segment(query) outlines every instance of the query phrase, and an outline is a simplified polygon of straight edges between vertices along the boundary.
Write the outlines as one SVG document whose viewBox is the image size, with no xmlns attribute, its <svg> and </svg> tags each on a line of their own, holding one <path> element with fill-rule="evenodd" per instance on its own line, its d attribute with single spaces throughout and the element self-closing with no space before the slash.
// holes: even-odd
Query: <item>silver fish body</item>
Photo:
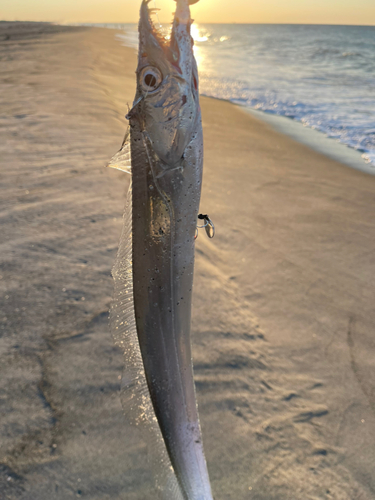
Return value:
<svg viewBox="0 0 375 500">
<path fill-rule="evenodd" d="M 195 145 L 191 143 L 191 156 L 187 155 L 181 166 L 166 172 L 160 179 L 155 175 L 158 168 L 157 159 L 148 158 L 147 147 L 137 140 L 137 147 L 132 147 L 132 162 L 135 166 L 142 157 L 145 167 L 133 173 L 132 199 L 133 227 L 133 286 L 135 315 L 139 342 L 147 381 L 154 409 L 168 452 L 173 468 L 188 500 L 209 500 L 211 496 L 203 450 L 195 396 L 191 355 L 190 335 L 191 301 L 193 280 L 195 227 L 200 193 L 196 186 L 200 184 L 201 176 L 200 162 L 196 161 L 196 168 L 188 168 L 194 157 Z M 197 134 L 193 142 L 201 143 L 201 134 Z M 138 131 L 132 129 L 132 145 Z"/>
<path fill-rule="evenodd" d="M 213 500 L 203 449 L 194 385 L 190 338 L 191 308 L 194 262 L 194 244 L 201 187 L 203 160 L 203 140 L 198 91 L 198 76 L 192 49 L 188 0 L 178 0 L 170 42 L 162 38 L 153 25 L 148 7 L 148 1 L 144 0 L 141 7 L 139 30 L 140 38 L 137 89 L 133 107 L 129 113 L 132 186 L 132 277 L 135 323 L 149 396 L 183 500 Z"/>
</svg>

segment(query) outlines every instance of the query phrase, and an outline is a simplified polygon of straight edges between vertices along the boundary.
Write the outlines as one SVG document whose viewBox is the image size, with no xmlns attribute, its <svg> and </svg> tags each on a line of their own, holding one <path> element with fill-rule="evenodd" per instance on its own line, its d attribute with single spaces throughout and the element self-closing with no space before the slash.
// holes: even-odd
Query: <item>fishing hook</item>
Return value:
<svg viewBox="0 0 375 500">
<path fill-rule="evenodd" d="M 204 228 L 208 237 L 212 239 L 215 235 L 215 227 L 212 221 L 208 215 L 206 214 L 199 214 L 197 219 L 205 221 L 203 225 L 197 225 L 196 228 L 195 239 L 197 239 L 198 235 L 198 229 L 200 228 Z"/>
</svg>

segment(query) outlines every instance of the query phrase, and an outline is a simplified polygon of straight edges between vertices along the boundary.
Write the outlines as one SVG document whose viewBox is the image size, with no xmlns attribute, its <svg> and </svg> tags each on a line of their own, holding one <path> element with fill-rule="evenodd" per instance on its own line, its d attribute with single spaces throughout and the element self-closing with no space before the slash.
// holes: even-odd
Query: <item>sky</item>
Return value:
<svg viewBox="0 0 375 500">
<path fill-rule="evenodd" d="M 287 23 L 310 24 L 344 24 L 375 25 L 375 0 L 201 0 L 191 7 L 192 17 L 199 23 Z M 137 22 L 141 0 L 0 0 L 0 20 L 11 20 L 50 21 L 61 23 L 116 23 Z M 159 15 L 160 22 L 170 22 L 175 3 L 171 0 L 151 0 L 151 6 L 155 2 L 157 7 L 162 9 Z"/>
</svg>

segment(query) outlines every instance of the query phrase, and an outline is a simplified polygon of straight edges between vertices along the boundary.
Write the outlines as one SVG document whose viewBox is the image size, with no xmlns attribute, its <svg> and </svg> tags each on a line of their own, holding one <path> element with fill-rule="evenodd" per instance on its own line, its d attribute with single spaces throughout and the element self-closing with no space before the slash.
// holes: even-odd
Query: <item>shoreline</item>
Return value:
<svg viewBox="0 0 375 500">
<path fill-rule="evenodd" d="M 362 158 L 362 153 L 350 146 L 338 140 L 331 138 L 323 132 L 304 125 L 301 122 L 285 116 L 272 114 L 262 110 L 257 110 L 232 101 L 230 99 L 226 99 L 200 94 L 200 96 L 209 99 L 226 102 L 237 107 L 252 116 L 256 119 L 268 124 L 277 132 L 293 139 L 297 142 L 306 146 L 314 151 L 322 154 L 329 158 L 349 167 L 371 175 L 375 175 L 375 165 L 372 165 Z"/>
<path fill-rule="evenodd" d="M 347 166 L 375 176 L 375 165 L 372 165 L 362 158 L 362 153 L 355 149 L 338 140 L 331 138 L 323 132 L 304 125 L 300 122 L 291 118 L 279 115 L 273 115 L 266 112 L 245 107 L 243 108 L 254 116 L 263 120 L 270 125 L 277 131 L 286 135 L 318 152 Z"/>
<path fill-rule="evenodd" d="M 363 153 L 348 145 L 338 140 L 333 139 L 323 132 L 304 125 L 301 122 L 285 116 L 279 115 L 273 115 L 263 111 L 243 106 L 245 110 L 254 116 L 263 120 L 272 126 L 275 130 L 288 136 L 318 152 L 343 164 L 371 175 L 375 175 L 375 166 L 366 161 L 362 156 Z"/>
<path fill-rule="evenodd" d="M 255 118 L 268 124 L 277 132 L 287 136 L 317 152 L 321 153 L 328 158 L 333 159 L 344 165 L 371 175 L 375 175 L 375 165 L 372 165 L 362 158 L 362 153 L 350 146 L 338 140 L 331 138 L 323 132 L 304 125 L 299 121 L 282 115 L 271 114 L 265 111 L 256 109 L 234 102 L 229 99 L 224 99 L 203 94 L 200 94 L 201 97 L 225 102 L 238 107 Z"/>
</svg>

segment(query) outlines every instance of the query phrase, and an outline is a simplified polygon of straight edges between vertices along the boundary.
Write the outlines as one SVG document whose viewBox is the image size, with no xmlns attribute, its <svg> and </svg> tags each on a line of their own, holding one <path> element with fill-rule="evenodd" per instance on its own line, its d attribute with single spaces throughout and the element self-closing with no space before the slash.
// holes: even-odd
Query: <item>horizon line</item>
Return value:
<svg viewBox="0 0 375 500">
<path fill-rule="evenodd" d="M 245 22 L 247 23 L 239 22 L 232 22 L 228 23 L 199 21 L 193 20 L 197 24 L 204 24 L 227 25 L 285 25 L 314 26 L 343 26 L 351 27 L 355 26 L 362 27 L 375 27 L 375 23 L 373 24 L 353 24 L 331 23 L 312 23 L 282 22 L 278 23 L 272 22 Z M 0 19 L 0 22 L 39 23 L 62 25 L 79 25 L 86 24 L 97 25 L 102 24 L 100 25 L 129 24 L 138 24 L 138 21 L 120 21 L 102 22 L 82 21 L 78 22 L 60 21 L 44 21 L 14 20 Z M 170 22 L 161 21 L 162 24 L 170 24 Z"/>
</svg>

